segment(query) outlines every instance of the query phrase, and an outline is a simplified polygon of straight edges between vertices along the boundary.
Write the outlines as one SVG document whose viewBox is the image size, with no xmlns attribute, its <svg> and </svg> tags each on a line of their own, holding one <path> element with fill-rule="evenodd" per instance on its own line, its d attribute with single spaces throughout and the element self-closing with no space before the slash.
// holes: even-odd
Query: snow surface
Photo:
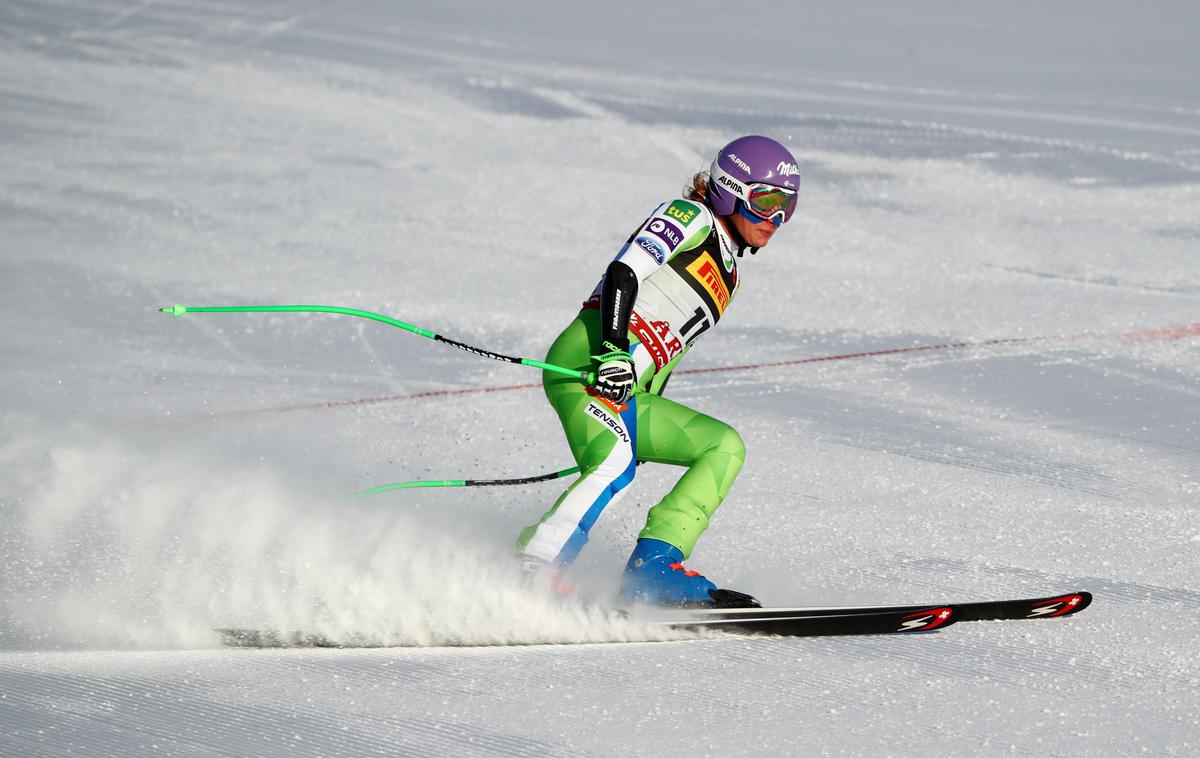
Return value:
<svg viewBox="0 0 1200 758">
<path fill-rule="evenodd" d="M 1195 3 L 791 3 L 759 13 L 721 3 L 383 2 L 106 2 L 9 0 L 0 7 L 0 415 L 0 755 L 718 754 L 1193 755 L 1200 751 L 1200 327 L 1200 61 Z M 323 303 L 376 310 L 493 350 L 541 358 L 632 226 L 737 134 L 768 133 L 791 145 L 805 175 L 800 213 L 761 256 L 745 261 L 739 302 L 689 359 L 690 370 L 794 360 L 793 364 L 678 376 L 669 394 L 736 425 L 750 448 L 745 470 L 691 563 L 719 582 L 777 604 L 967 601 L 1091 589 L 1096 604 L 1074 620 L 960 625 L 928 636 L 791 640 L 662 638 L 600 611 L 645 514 L 678 472 L 643 466 L 631 496 L 602 519 L 578 568 L 577 607 L 523 594 L 515 588 L 510 541 L 554 499 L 559 485 L 399 492 L 348 502 L 345 495 L 388 480 L 528 476 L 571 464 L 531 370 L 483 360 L 374 323 L 325 315 L 159 315 L 161 305 Z M 221 649 L 213 626 L 254 626 L 373 636 L 407 646 L 380 650 L 252 651 Z"/>
</svg>

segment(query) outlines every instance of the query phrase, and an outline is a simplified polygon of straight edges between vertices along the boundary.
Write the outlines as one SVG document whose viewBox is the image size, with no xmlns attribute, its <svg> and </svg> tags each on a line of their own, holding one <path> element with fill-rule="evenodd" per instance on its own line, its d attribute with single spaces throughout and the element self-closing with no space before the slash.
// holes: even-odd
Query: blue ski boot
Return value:
<svg viewBox="0 0 1200 758">
<path fill-rule="evenodd" d="M 656 605 L 687 607 L 759 607 L 759 602 L 749 595 L 729 590 L 722 590 L 698 572 L 689 570 L 682 565 L 683 555 L 679 549 L 663 541 L 644 538 L 639 540 L 626 566 L 617 600 L 624 604 L 641 603 Z"/>
</svg>

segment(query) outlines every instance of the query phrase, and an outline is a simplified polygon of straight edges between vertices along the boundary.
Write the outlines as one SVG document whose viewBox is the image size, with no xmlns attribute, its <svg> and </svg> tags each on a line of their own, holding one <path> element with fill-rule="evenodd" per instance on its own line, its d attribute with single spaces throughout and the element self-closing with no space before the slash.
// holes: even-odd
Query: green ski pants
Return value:
<svg viewBox="0 0 1200 758">
<path fill-rule="evenodd" d="M 580 474 L 536 525 L 524 529 L 518 541 L 519 553 L 569 566 L 586 543 L 588 532 L 606 507 L 619 499 L 634 478 L 637 460 L 687 467 L 685 473 L 659 503 L 649 510 L 646 526 L 638 536 L 668 542 L 688 557 L 743 466 L 745 447 L 738 433 L 729 425 L 646 390 L 650 385 L 661 386 L 662 373 L 655 382 L 652 362 L 645 376 L 639 377 L 639 390 L 623 409 L 593 395 L 577 380 L 546 372 L 542 375 L 545 392 L 561 423 Z M 582 370 L 591 369 L 591 356 L 600 350 L 600 315 L 598 310 L 584 310 L 555 341 L 545 359 L 549 362 Z M 632 336 L 631 354 L 645 349 Z"/>
</svg>

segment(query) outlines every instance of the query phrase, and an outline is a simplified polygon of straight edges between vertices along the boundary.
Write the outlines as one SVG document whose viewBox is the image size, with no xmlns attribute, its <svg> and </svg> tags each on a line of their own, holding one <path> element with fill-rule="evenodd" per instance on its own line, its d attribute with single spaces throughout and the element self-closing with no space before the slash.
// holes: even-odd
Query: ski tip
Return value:
<svg viewBox="0 0 1200 758">
<path fill-rule="evenodd" d="M 1081 611 L 1091 605 L 1093 598 L 1092 592 L 1084 591 L 1080 591 L 1074 594 L 1080 598 L 1080 601 L 1077 605 L 1075 612 Z"/>
<path fill-rule="evenodd" d="M 1082 611 L 1090 605 L 1094 597 L 1089 591 L 1079 591 L 1036 601 L 1032 605 L 1028 614 L 1027 618 L 1053 618 L 1076 614 Z"/>
<path fill-rule="evenodd" d="M 160 308 L 158 312 L 166 313 L 178 317 L 184 315 L 188 311 L 187 307 L 179 304 L 174 304 L 176 305 Z"/>
</svg>

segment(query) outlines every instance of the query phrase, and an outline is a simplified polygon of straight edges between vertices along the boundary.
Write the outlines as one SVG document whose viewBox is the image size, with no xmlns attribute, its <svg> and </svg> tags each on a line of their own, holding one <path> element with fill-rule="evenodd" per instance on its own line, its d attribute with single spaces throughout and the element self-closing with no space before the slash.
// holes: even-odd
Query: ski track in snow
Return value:
<svg viewBox="0 0 1200 758">
<path fill-rule="evenodd" d="M 1196 254 L 1200 145 L 1196 11 L 1181 3 L 1139 10 L 1117 2 L 998 8 L 936 4 L 780 7 L 766 26 L 706 3 L 578 7 L 471 0 L 417 9 L 383 2 L 16 2 L 0 7 L 0 316 L 5 324 L 0 386 L 0 755 L 335 755 L 892 754 L 1195 755 L 1200 749 L 1200 472 Z M 823 639 L 712 639 L 645 629 L 602 613 L 632 539 L 677 470 L 643 466 L 629 497 L 601 519 L 577 568 L 579 605 L 562 606 L 517 590 L 509 543 L 555 497 L 559 485 L 390 493 L 347 504 L 343 495 L 385 480 L 526 476 L 570 463 L 532 374 L 370 325 L 314 315 L 163 317 L 162 305 L 306 302 L 370 308 L 498 352 L 539 358 L 633 224 L 738 132 L 772 133 L 793 147 L 805 176 L 801 212 L 769 250 L 744 263 L 739 303 L 696 350 L 670 395 L 734 424 L 749 444 L 745 470 L 690 564 L 772 604 L 938 603 L 1092 590 L 1095 605 L 1070 620 L 960 624 L 926 636 Z M 237 624 L 390 640 L 406 647 L 332 650 L 221 650 L 212 629 Z M 797 35 L 786 57 L 725 53 L 776 48 L 785 33 Z"/>
</svg>

